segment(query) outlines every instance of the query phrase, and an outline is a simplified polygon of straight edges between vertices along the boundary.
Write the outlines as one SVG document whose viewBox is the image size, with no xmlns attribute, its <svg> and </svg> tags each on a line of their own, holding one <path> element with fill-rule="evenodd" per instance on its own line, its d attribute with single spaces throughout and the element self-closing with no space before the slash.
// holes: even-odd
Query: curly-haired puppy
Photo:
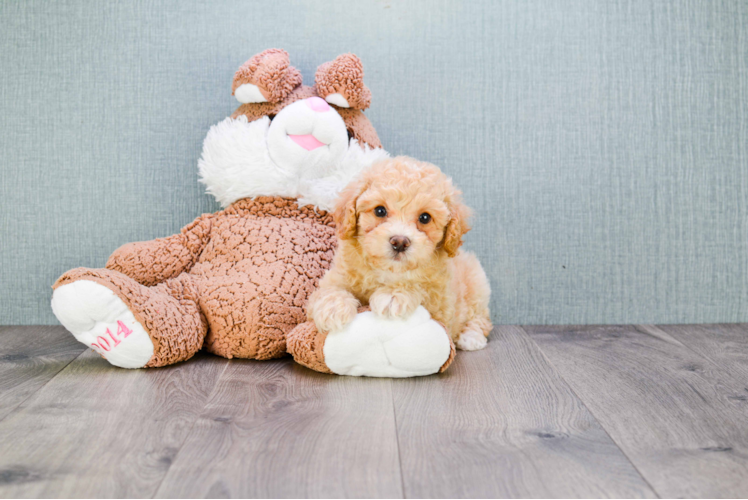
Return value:
<svg viewBox="0 0 748 500">
<path fill-rule="evenodd" d="M 490 289 L 486 276 L 476 257 L 471 253 L 459 251 L 463 236 L 470 228 L 467 221 L 470 211 L 461 201 L 461 193 L 436 166 L 406 157 L 395 157 L 375 164 L 344 190 L 338 201 L 333 215 L 336 223 L 339 245 L 332 267 L 321 280 L 319 289 L 311 296 L 307 309 L 309 316 L 323 332 L 339 330 L 354 319 L 359 305 L 369 305 L 374 313 L 391 318 L 407 317 L 420 305 L 424 306 L 434 319 L 444 324 L 458 347 L 464 350 L 476 350 L 485 347 L 491 326 L 488 308 Z"/>
</svg>

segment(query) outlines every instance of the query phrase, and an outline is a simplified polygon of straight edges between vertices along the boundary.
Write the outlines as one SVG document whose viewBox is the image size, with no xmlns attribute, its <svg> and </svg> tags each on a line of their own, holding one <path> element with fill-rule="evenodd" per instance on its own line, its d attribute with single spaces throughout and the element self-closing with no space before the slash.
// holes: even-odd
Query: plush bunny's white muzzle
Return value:
<svg viewBox="0 0 748 500">
<path fill-rule="evenodd" d="M 348 135 L 344 121 L 337 112 L 322 99 L 318 97 L 312 97 L 295 102 L 283 109 L 273 120 L 268 131 L 267 142 L 270 156 L 279 167 L 288 173 L 301 179 L 322 177 L 329 174 L 342 158 L 348 148 Z"/>
</svg>

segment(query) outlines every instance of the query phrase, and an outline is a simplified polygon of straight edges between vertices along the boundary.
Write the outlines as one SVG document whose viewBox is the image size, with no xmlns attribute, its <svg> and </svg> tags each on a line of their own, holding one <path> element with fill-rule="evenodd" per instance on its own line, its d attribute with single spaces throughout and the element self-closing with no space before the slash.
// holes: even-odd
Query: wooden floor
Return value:
<svg viewBox="0 0 748 500">
<path fill-rule="evenodd" d="M 748 497 L 748 325 L 703 325 L 695 326 L 496 327 L 485 351 L 461 353 L 445 374 L 417 379 L 393 380 L 329 376 L 310 371 L 286 359 L 267 362 L 227 360 L 205 354 L 170 368 L 131 371 L 113 368 L 91 350 L 86 350 L 60 327 L 0 327 L 0 497 L 732 497 Z"/>
</svg>

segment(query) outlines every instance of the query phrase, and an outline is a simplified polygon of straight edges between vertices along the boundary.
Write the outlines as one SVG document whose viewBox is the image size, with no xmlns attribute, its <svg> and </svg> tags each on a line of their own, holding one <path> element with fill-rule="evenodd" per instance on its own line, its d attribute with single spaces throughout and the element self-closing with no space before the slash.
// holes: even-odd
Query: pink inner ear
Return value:
<svg viewBox="0 0 748 500">
<path fill-rule="evenodd" d="M 315 138 L 312 134 L 298 135 L 293 135 L 289 134 L 288 137 L 290 138 L 297 144 L 308 151 L 311 151 L 320 147 L 326 145 Z"/>
</svg>

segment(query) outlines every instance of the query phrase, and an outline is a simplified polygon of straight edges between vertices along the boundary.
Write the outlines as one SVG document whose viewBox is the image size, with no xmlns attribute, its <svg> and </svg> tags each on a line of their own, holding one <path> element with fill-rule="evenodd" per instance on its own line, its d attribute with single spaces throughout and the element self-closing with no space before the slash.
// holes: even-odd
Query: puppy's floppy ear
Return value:
<svg viewBox="0 0 748 500">
<path fill-rule="evenodd" d="M 338 238 L 342 240 L 355 238 L 357 231 L 357 221 L 356 202 L 359 196 L 365 191 L 367 186 L 361 179 L 348 185 L 341 193 L 337 200 L 333 214 L 333 219 L 336 225 L 336 231 Z"/>
<path fill-rule="evenodd" d="M 471 228 L 468 220 L 471 214 L 471 209 L 462 203 L 459 191 L 455 191 L 447 200 L 447 205 L 450 211 L 450 219 L 446 227 L 442 245 L 449 257 L 455 257 L 462 243 L 462 236 L 468 232 Z"/>
</svg>

